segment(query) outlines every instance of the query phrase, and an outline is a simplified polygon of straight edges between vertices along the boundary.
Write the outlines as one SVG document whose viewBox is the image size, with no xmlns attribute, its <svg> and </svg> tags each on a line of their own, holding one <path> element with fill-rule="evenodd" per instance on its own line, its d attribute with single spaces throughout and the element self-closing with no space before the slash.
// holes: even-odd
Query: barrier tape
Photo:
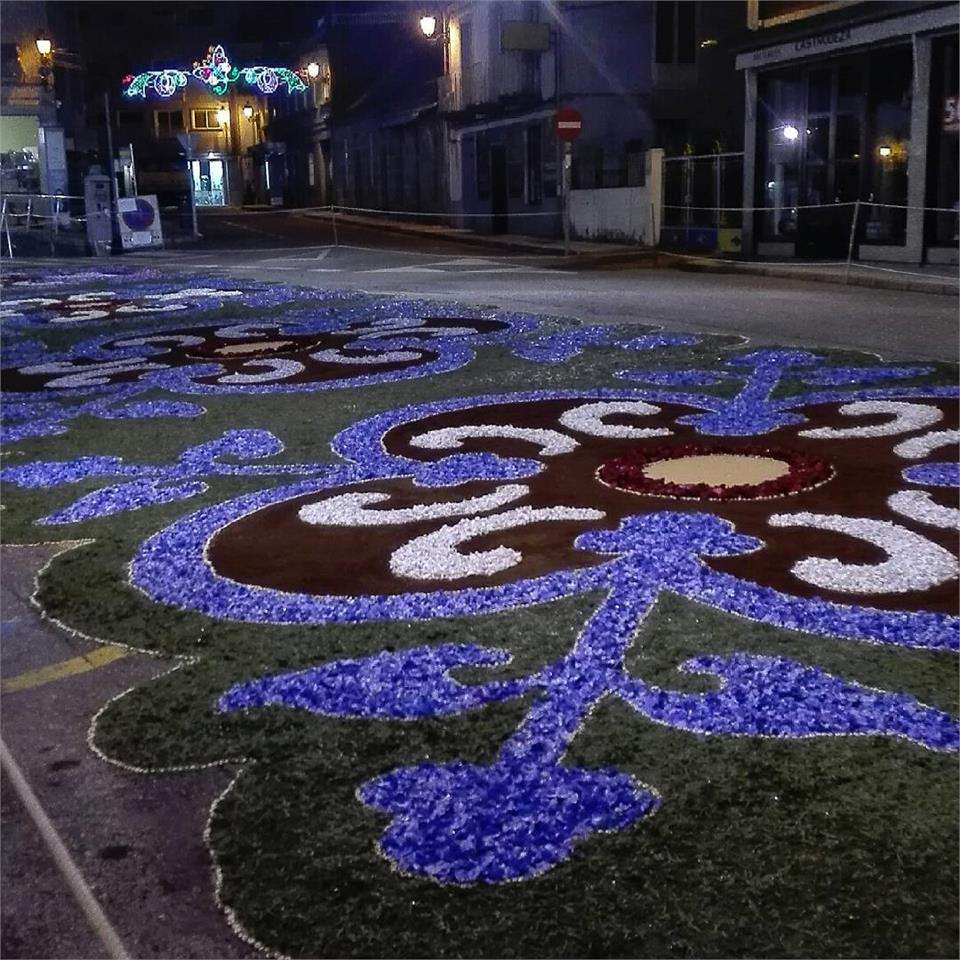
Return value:
<svg viewBox="0 0 960 960">
<path fill-rule="evenodd" d="M 849 201 L 825 204 L 783 204 L 779 206 L 735 207 L 701 206 L 691 206 L 671 204 L 663 204 L 662 209 L 697 211 L 724 212 L 729 211 L 750 212 L 779 211 L 807 209 L 834 208 L 853 206 L 858 204 L 862 207 L 871 206 L 910 210 L 922 210 L 930 212 L 938 212 L 958 214 L 960 210 L 956 208 L 944 208 L 881 203 L 880 202 L 862 201 Z"/>
</svg>

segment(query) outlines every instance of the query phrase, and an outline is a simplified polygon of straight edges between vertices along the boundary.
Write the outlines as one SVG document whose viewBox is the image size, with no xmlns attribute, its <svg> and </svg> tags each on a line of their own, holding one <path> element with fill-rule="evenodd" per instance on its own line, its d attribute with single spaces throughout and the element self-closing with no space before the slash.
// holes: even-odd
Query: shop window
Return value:
<svg viewBox="0 0 960 960">
<path fill-rule="evenodd" d="M 797 70 L 790 70 L 761 78 L 758 102 L 761 110 L 759 138 L 760 158 L 756 201 L 758 206 L 767 208 L 759 214 L 759 236 L 764 241 L 792 241 L 796 238 L 803 137 L 809 138 L 804 106 L 805 94 L 804 78 Z M 791 126 L 798 135 L 792 139 L 785 134 Z"/>
<path fill-rule="evenodd" d="M 836 161 L 859 160 L 861 155 L 861 125 L 859 116 L 850 114 L 846 115 L 838 115 L 836 122 L 836 133 L 835 156 Z"/>
<path fill-rule="evenodd" d="M 864 155 L 865 179 L 861 199 L 878 204 L 905 205 L 907 201 L 907 175 L 911 114 L 912 72 L 912 50 L 906 46 L 885 49 L 871 54 L 867 61 L 869 73 L 866 120 L 869 132 L 863 149 Z M 906 240 L 906 211 L 895 206 L 869 206 L 864 209 L 864 219 L 861 238 L 862 243 L 903 244 Z M 840 152 L 840 139 L 838 130 L 838 156 Z"/>
<path fill-rule="evenodd" d="M 805 141 L 805 155 L 807 163 L 826 163 L 829 158 L 829 143 L 830 117 L 811 118 L 807 122 Z"/>
</svg>

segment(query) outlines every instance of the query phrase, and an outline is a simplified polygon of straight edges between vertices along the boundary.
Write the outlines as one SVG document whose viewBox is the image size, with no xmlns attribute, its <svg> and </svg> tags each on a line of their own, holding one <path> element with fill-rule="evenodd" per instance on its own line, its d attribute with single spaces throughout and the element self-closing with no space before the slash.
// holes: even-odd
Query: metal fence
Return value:
<svg viewBox="0 0 960 960">
<path fill-rule="evenodd" d="M 729 152 L 699 155 L 665 157 L 663 169 L 663 213 L 660 242 L 662 246 L 691 250 L 737 253 L 741 251 L 742 211 L 743 203 L 743 152 Z"/>
<path fill-rule="evenodd" d="M 86 240 L 83 197 L 63 195 L 27 194 L 5 194 L 0 202 L 0 249 L 9 257 L 14 257 L 14 246 L 19 251 L 60 253 L 75 247 L 84 248 Z"/>
</svg>

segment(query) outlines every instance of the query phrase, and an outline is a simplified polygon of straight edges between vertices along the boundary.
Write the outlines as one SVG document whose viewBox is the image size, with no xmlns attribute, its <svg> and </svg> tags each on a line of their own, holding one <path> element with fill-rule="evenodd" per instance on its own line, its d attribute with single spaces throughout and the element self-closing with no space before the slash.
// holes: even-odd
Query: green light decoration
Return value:
<svg viewBox="0 0 960 960">
<path fill-rule="evenodd" d="M 202 61 L 195 61 L 191 73 L 175 68 L 143 72 L 134 76 L 130 75 L 124 78 L 124 96 L 146 98 L 148 92 L 152 91 L 162 98 L 173 96 L 176 91 L 185 86 L 190 76 L 209 87 L 215 95 L 220 96 L 227 92 L 230 85 L 241 80 L 266 95 L 276 92 L 281 84 L 285 85 L 287 94 L 306 90 L 306 84 L 300 74 L 283 67 L 254 65 L 246 67 L 237 67 L 232 65 L 222 45 L 211 45 Z"/>
</svg>

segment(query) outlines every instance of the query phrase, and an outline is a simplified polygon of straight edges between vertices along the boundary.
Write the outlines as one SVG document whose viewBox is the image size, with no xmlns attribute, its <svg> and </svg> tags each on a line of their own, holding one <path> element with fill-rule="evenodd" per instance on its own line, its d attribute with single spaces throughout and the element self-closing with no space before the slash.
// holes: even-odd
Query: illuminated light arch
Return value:
<svg viewBox="0 0 960 960">
<path fill-rule="evenodd" d="M 146 98 L 148 92 L 152 91 L 162 98 L 169 98 L 186 85 L 191 77 L 210 88 L 213 93 L 219 96 L 227 92 L 230 85 L 241 81 L 264 95 L 272 94 L 285 84 L 287 94 L 304 91 L 307 86 L 300 73 L 278 66 L 253 65 L 238 67 L 232 64 L 222 45 L 211 45 L 203 59 L 194 63 L 191 71 L 175 68 L 148 71 L 125 77 L 123 95 L 130 98 L 137 97 Z"/>
</svg>

